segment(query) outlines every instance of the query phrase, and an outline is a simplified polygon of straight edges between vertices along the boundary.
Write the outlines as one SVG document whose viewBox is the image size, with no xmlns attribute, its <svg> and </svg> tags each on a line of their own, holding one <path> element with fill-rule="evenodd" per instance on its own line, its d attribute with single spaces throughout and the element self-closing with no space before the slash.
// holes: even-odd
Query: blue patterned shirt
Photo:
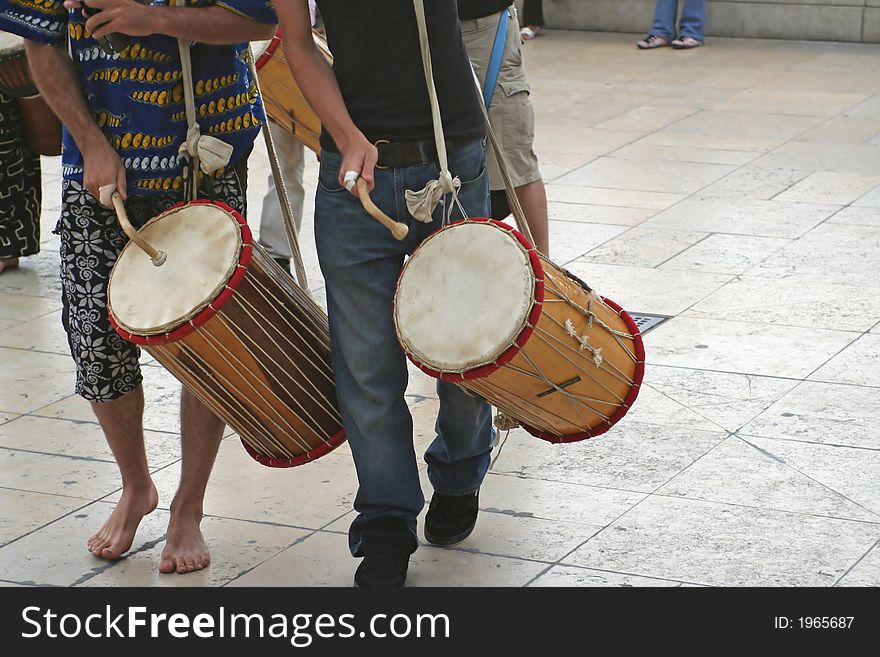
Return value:
<svg viewBox="0 0 880 657">
<path fill-rule="evenodd" d="M 89 107 L 96 122 L 124 162 L 130 195 L 167 194 L 182 187 L 182 163 L 178 152 L 187 130 L 178 43 L 175 38 L 162 35 L 129 38 L 130 45 L 120 53 L 108 56 L 85 28 L 86 19 L 80 10 L 65 10 L 62 0 L 0 0 L 0 28 L 34 41 L 55 46 L 64 46 L 69 37 L 70 49 Z M 246 61 L 247 43 L 235 45 L 194 44 L 191 50 L 196 110 L 202 134 L 216 136 L 234 147 L 230 165 L 248 152 L 264 120 L 264 110 Z M 189 6 L 219 6 L 262 23 L 275 24 L 277 20 L 270 0 L 190 0 Z M 66 179 L 83 180 L 83 157 L 66 128 L 63 137 L 63 174 Z M 152 0 L 152 6 L 166 6 L 168 0 Z"/>
</svg>

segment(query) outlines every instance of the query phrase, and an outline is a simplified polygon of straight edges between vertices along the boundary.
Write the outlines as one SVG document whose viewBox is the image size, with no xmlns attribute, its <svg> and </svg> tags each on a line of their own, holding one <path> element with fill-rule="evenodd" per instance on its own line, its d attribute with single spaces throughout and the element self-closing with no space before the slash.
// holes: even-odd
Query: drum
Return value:
<svg viewBox="0 0 880 657">
<path fill-rule="evenodd" d="M 22 111 L 26 144 L 31 151 L 40 155 L 57 155 L 61 154 L 62 135 L 60 122 L 38 92 L 34 84 L 27 61 L 24 46 L 24 39 L 10 33 L 0 32 L 0 93 L 17 98 Z"/>
<path fill-rule="evenodd" d="M 206 200 L 176 206 L 149 220 L 137 235 L 168 256 L 159 267 L 132 240 L 124 247 L 110 275 L 108 295 L 110 319 L 120 336 L 141 346 L 239 434 L 248 453 L 260 463 L 277 468 L 301 465 L 331 451 L 345 440 L 329 358 L 329 336 L 326 313 L 253 241 L 245 220 L 228 206 Z"/>
<path fill-rule="evenodd" d="M 319 138 L 321 131 L 321 122 L 304 97 L 291 72 L 285 57 L 280 28 L 271 41 L 256 42 L 253 44 L 260 85 L 267 115 L 305 145 L 316 153 L 320 152 Z M 328 62 L 332 63 L 332 58 L 323 35 L 313 31 L 313 37 L 317 46 L 324 54 Z"/>
<path fill-rule="evenodd" d="M 14 34 L 0 31 L 0 91 L 6 95 L 14 97 L 32 96 L 38 93 L 31 76 L 27 61 L 24 45 L 24 39 Z"/>
<path fill-rule="evenodd" d="M 456 383 L 487 400 L 533 435 L 551 442 L 571 442 L 600 435 L 622 418 L 636 399 L 644 372 L 644 345 L 634 320 L 615 303 L 602 297 L 573 275 L 539 255 L 522 234 L 497 221 L 476 218 L 448 225 L 428 237 L 407 261 L 401 273 L 394 299 L 394 320 L 398 338 L 409 359 L 431 376 Z"/>
</svg>

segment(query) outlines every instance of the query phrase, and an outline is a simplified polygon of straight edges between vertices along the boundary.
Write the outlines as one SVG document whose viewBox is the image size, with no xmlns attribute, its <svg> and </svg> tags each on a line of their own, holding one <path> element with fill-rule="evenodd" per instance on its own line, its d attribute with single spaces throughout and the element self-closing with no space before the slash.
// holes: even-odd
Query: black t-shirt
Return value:
<svg viewBox="0 0 880 657">
<path fill-rule="evenodd" d="M 472 20 L 492 15 L 501 11 L 512 4 L 512 0 L 457 0 L 459 17 L 463 20 Z"/>
<path fill-rule="evenodd" d="M 317 0 L 324 23 L 329 47 L 334 57 L 333 68 L 351 119 L 369 140 L 412 141 L 434 138 L 429 100 L 421 56 L 418 29 L 412 0 Z M 455 0 L 425 0 L 425 6 L 434 77 L 446 139 L 480 138 L 484 133 L 483 120 L 472 72 L 461 36 Z M 322 145 L 332 147 L 333 141 L 325 130 L 321 137 Z"/>
</svg>

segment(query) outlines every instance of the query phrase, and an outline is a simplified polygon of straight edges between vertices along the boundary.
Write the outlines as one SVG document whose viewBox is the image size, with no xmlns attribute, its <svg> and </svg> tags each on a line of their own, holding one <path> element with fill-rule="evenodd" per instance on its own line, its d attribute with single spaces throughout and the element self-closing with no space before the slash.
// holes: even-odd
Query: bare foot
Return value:
<svg viewBox="0 0 880 657">
<path fill-rule="evenodd" d="M 0 258 L 0 273 L 6 270 L 16 269 L 19 265 L 19 260 L 16 256 L 15 258 Z"/>
<path fill-rule="evenodd" d="M 122 495 L 113 512 L 96 534 L 91 537 L 87 543 L 89 551 L 95 556 L 111 560 L 120 558 L 131 546 L 139 524 L 143 517 L 152 512 L 158 504 L 158 495 L 155 487 L 150 480 L 149 488 L 136 490 L 132 487 L 124 488 Z"/>
<path fill-rule="evenodd" d="M 162 554 L 159 566 L 159 571 L 166 574 L 175 572 L 182 574 L 204 569 L 210 564 L 210 553 L 200 529 L 201 514 L 183 513 L 175 514 L 172 509 L 172 517 L 168 528 L 166 544 Z"/>
</svg>

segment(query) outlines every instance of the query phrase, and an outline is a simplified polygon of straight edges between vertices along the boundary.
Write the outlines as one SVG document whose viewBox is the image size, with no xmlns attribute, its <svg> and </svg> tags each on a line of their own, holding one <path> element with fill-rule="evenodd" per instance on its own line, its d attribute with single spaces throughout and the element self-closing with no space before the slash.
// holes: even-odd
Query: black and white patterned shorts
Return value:
<svg viewBox="0 0 880 657">
<path fill-rule="evenodd" d="M 109 321 L 106 295 L 109 276 L 118 256 L 128 239 L 119 224 L 114 211 L 100 205 L 79 181 L 64 180 L 62 184 L 62 205 L 61 216 L 54 232 L 60 236 L 60 267 L 63 305 L 62 320 L 77 370 L 76 392 L 89 401 L 106 402 L 120 397 L 134 389 L 142 380 L 139 364 L 140 348 L 124 340 L 116 333 Z M 213 181 L 215 197 L 246 216 L 247 165 L 245 157 L 235 165 L 227 169 L 223 176 Z M 151 218 L 181 201 L 178 195 L 131 197 L 126 204 L 129 220 L 138 229 Z"/>
</svg>

